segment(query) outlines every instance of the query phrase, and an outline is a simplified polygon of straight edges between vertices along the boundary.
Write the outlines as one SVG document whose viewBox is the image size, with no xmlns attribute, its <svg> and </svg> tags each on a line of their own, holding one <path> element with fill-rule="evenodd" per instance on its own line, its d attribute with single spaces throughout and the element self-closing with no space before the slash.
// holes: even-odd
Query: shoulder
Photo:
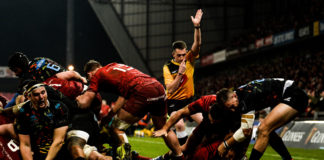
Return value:
<svg viewBox="0 0 324 160">
<path fill-rule="evenodd" d="M 31 108 L 31 102 L 29 101 L 25 101 L 27 102 L 24 102 L 15 106 L 18 107 L 16 109 L 18 110 L 19 116 L 24 116 L 24 113 L 26 113 L 30 112 Z M 15 111 L 15 108 L 14 109 Z"/>
<path fill-rule="evenodd" d="M 169 66 L 171 64 L 171 60 L 170 60 L 166 62 L 165 61 L 164 66 Z"/>
</svg>

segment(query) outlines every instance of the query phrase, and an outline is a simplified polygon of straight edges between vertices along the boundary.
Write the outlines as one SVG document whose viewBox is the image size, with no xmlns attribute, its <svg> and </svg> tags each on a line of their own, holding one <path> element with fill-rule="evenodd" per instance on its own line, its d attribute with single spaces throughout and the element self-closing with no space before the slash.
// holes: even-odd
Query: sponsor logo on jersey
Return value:
<svg viewBox="0 0 324 160">
<path fill-rule="evenodd" d="M 284 99 L 284 101 L 288 101 L 288 103 L 291 99 L 291 97 L 288 97 Z"/>
<path fill-rule="evenodd" d="M 36 62 L 36 70 L 37 70 L 42 67 L 45 63 L 45 59 L 42 59 Z"/>
</svg>

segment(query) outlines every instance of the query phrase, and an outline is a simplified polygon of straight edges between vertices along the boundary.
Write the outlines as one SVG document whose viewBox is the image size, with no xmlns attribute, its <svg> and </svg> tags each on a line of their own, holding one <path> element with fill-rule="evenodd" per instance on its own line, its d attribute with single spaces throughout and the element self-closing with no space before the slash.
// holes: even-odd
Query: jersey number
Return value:
<svg viewBox="0 0 324 160">
<path fill-rule="evenodd" d="M 113 68 L 113 70 L 116 70 L 124 72 L 134 69 L 134 68 L 123 64 L 119 64 L 118 66 Z"/>
<path fill-rule="evenodd" d="M 19 147 L 11 138 L 10 142 L 7 143 L 8 148 L 13 152 L 15 152 L 19 150 Z"/>
<path fill-rule="evenodd" d="M 47 63 L 47 68 L 51 69 L 55 71 L 59 71 L 60 69 L 60 67 L 54 64 L 49 63 L 48 65 Z"/>
</svg>

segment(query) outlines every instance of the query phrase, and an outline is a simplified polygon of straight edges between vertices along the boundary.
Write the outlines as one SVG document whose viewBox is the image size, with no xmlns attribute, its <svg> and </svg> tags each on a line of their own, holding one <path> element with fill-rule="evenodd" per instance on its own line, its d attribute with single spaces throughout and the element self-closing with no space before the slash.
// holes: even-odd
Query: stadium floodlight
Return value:
<svg viewBox="0 0 324 160">
<path fill-rule="evenodd" d="M 73 65 L 69 65 L 68 68 L 69 71 L 73 71 L 74 70 L 74 66 Z"/>
</svg>

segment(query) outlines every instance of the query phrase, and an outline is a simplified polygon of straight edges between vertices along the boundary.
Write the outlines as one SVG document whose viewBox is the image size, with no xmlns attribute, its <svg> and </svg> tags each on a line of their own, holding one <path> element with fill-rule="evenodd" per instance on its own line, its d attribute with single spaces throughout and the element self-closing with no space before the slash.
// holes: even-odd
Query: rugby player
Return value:
<svg viewBox="0 0 324 160">
<path fill-rule="evenodd" d="M 298 88 L 294 81 L 280 78 L 263 78 L 265 79 L 255 80 L 250 82 L 237 88 L 235 92 L 231 91 L 227 91 L 233 95 L 224 100 L 223 105 L 228 106 L 238 107 L 241 113 L 247 113 L 261 110 L 268 107 L 272 108 L 271 112 L 268 114 L 258 128 L 257 139 L 250 157 L 251 160 L 260 159 L 267 146 L 268 143 L 281 155 L 283 159 L 291 159 L 291 156 L 280 137 L 273 131 L 282 126 L 290 121 L 298 115 L 298 113 L 302 113 L 308 105 L 308 98 L 306 93 L 302 89 Z M 243 141 L 247 137 L 243 134 L 242 128 L 245 127 L 241 125 L 241 128 L 235 132 L 233 136 L 220 145 L 218 150 L 222 156 L 226 151 L 226 145 L 230 147 L 239 142 Z"/>
<path fill-rule="evenodd" d="M 96 92 L 103 91 L 118 94 L 119 96 L 115 104 L 111 108 L 106 119 L 102 119 L 102 123 L 107 124 L 111 117 L 116 114 L 113 118 L 113 124 L 117 124 L 117 128 L 121 130 L 127 129 L 130 125 L 139 121 L 143 116 L 149 112 L 151 114 L 154 126 L 159 130 L 166 122 L 167 115 L 166 117 L 165 91 L 163 85 L 154 78 L 147 75 L 132 67 L 123 64 L 113 63 L 103 66 L 98 61 L 90 60 L 85 66 L 85 71 L 90 80 L 89 89 L 82 95 L 76 98 L 80 108 L 87 108 L 95 97 Z M 175 153 L 175 157 L 181 158 L 183 155 L 180 149 L 179 143 L 173 131 L 169 131 L 168 136 L 162 136 L 165 142 L 171 150 Z"/>
</svg>

